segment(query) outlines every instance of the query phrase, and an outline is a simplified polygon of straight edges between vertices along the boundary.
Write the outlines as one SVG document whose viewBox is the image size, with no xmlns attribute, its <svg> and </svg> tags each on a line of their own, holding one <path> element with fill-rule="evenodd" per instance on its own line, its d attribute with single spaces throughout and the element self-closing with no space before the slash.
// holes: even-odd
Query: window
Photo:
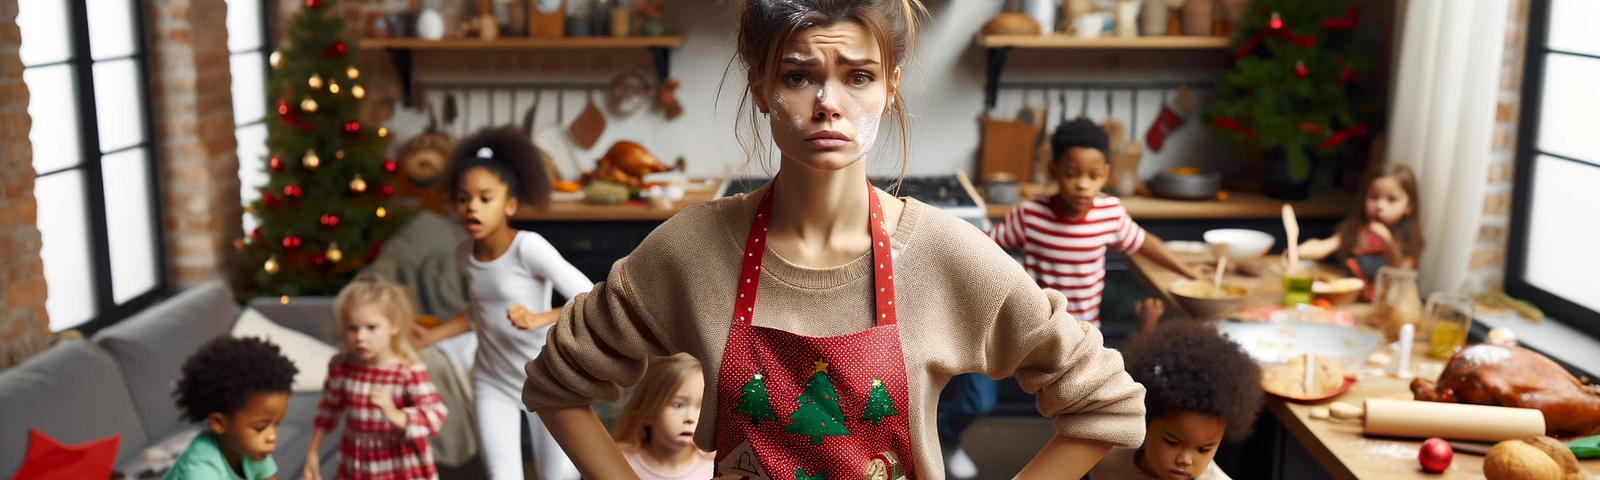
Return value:
<svg viewBox="0 0 1600 480">
<path fill-rule="evenodd" d="M 257 187 L 267 183 L 269 177 L 263 169 L 263 159 L 267 156 L 266 143 L 267 129 L 264 121 L 267 110 L 267 100 L 265 94 L 265 82 L 267 78 L 267 57 L 270 53 L 268 37 L 270 33 L 266 20 L 269 16 L 265 0 L 228 0 L 227 27 L 229 34 L 230 68 L 239 171 L 241 200 L 246 205 L 258 195 Z M 246 213 L 244 220 L 244 231 L 254 229 L 254 217 Z"/>
<path fill-rule="evenodd" d="M 1520 119 L 1514 197 L 1506 285 L 1508 293 L 1532 301 L 1550 316 L 1596 336 L 1600 336 L 1600 290 L 1595 274 L 1600 271 L 1600 251 L 1593 246 L 1600 237 L 1600 216 L 1593 207 L 1600 204 L 1600 142 L 1594 142 L 1595 112 L 1600 111 L 1600 90 L 1593 88 L 1600 75 L 1600 36 L 1586 20 L 1600 18 L 1600 3 L 1592 0 L 1532 0 L 1530 7 L 1527 53 Z"/>
<path fill-rule="evenodd" d="M 37 174 L 35 190 L 45 275 L 49 291 L 46 306 L 53 332 L 77 327 L 92 330 L 125 317 L 154 300 L 165 288 L 160 215 L 150 123 L 143 24 L 135 0 L 28 0 L 18 2 L 18 22 L 23 39 L 19 53 L 30 94 L 28 111 L 33 120 L 29 136 L 33 147 L 33 166 Z"/>
</svg>

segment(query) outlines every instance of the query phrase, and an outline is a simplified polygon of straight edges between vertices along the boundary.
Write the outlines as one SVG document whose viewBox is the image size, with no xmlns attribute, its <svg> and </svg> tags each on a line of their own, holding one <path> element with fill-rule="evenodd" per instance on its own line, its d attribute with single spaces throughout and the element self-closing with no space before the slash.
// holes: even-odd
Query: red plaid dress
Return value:
<svg viewBox="0 0 1600 480">
<path fill-rule="evenodd" d="M 329 372 L 315 422 L 316 427 L 331 431 L 336 426 L 341 414 L 345 414 L 345 428 L 340 446 L 339 478 L 350 480 L 431 480 L 437 478 L 435 465 L 425 439 L 437 433 L 446 418 L 447 410 L 434 388 L 423 365 L 407 362 L 387 367 L 372 367 L 352 364 L 336 358 L 329 366 Z M 388 392 L 397 408 L 404 412 L 409 421 L 403 431 L 384 417 L 382 410 L 372 402 L 371 395 L 379 390 Z"/>
</svg>

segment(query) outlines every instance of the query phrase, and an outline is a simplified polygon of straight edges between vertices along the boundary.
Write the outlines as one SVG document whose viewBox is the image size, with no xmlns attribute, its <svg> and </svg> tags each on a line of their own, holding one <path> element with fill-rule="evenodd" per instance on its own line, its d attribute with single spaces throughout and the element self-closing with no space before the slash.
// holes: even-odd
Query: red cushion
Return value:
<svg viewBox="0 0 1600 480">
<path fill-rule="evenodd" d="M 11 480 L 41 480 L 72 479 L 95 480 L 108 479 L 111 474 L 120 438 L 119 434 L 77 445 L 66 445 L 35 429 L 30 429 L 29 447 L 21 467 Z"/>
</svg>

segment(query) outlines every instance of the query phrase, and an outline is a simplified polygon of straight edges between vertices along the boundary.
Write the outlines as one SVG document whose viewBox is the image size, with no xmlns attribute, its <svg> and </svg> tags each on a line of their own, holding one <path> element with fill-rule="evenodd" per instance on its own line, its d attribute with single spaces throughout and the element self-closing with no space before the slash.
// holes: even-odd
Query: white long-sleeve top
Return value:
<svg viewBox="0 0 1600 480">
<path fill-rule="evenodd" d="M 525 376 L 523 365 L 538 355 L 545 344 L 549 326 L 529 331 L 519 330 L 508 321 L 507 308 L 519 304 L 531 312 L 541 312 L 549 309 L 553 288 L 569 299 L 593 289 L 593 283 L 562 257 L 548 241 L 534 232 L 518 231 L 509 249 L 498 258 L 486 262 L 475 259 L 472 254 L 472 240 L 465 241 L 457 249 L 458 264 L 467 278 L 471 303 L 467 314 L 479 341 L 473 371 L 475 381 L 490 381 L 498 388 L 503 388 L 515 398 L 519 397 Z"/>
</svg>

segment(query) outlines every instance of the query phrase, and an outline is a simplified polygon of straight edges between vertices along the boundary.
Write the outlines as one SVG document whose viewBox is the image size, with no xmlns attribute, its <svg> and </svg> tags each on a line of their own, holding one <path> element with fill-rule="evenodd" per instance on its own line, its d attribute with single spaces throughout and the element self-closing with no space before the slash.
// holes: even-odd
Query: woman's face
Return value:
<svg viewBox="0 0 1600 480">
<path fill-rule="evenodd" d="M 863 25 L 853 22 L 842 22 L 834 25 L 806 29 L 795 34 L 780 53 L 776 78 L 766 82 L 751 73 L 752 94 L 757 107 L 768 116 L 774 141 L 784 156 L 814 169 L 832 171 L 854 164 L 872 148 L 877 138 L 880 122 L 887 112 L 898 80 L 899 69 L 884 65 L 876 38 Z"/>
</svg>

